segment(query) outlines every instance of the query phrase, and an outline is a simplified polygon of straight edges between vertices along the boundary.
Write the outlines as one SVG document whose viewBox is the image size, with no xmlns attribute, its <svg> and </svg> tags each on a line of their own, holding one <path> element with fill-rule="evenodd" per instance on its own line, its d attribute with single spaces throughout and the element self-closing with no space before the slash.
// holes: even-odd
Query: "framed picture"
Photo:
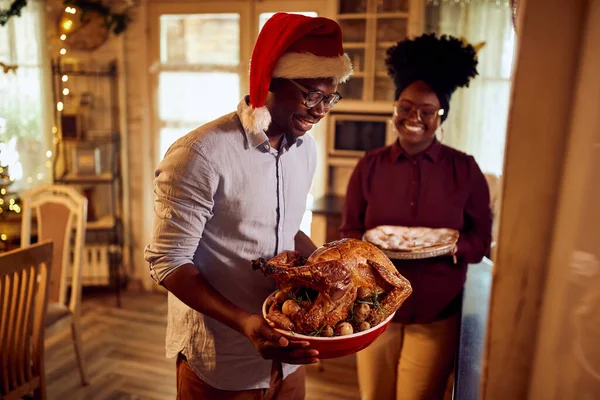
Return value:
<svg viewBox="0 0 600 400">
<path fill-rule="evenodd" d="M 100 148 L 73 148 L 73 173 L 76 175 L 100 175 L 101 171 L 100 160 Z"/>
<path fill-rule="evenodd" d="M 82 129 L 80 116 L 76 114 L 62 113 L 60 118 L 61 120 L 61 134 L 63 140 L 78 140 L 82 139 Z"/>
</svg>

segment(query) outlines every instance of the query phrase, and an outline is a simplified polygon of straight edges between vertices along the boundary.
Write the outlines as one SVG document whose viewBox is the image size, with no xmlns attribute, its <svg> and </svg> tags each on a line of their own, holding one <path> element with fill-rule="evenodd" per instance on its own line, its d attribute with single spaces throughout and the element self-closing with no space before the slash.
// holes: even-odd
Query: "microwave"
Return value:
<svg viewBox="0 0 600 400">
<path fill-rule="evenodd" d="M 328 155 L 332 157 L 360 157 L 367 151 L 388 145 L 392 143 L 396 140 L 397 136 L 393 127 L 390 115 L 358 114 L 340 114 L 329 114 L 327 142 Z"/>
</svg>

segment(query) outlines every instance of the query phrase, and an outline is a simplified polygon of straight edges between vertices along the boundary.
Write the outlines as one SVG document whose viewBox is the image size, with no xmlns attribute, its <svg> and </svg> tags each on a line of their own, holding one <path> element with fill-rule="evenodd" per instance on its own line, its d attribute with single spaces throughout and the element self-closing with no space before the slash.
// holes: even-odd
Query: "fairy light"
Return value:
<svg viewBox="0 0 600 400">
<path fill-rule="evenodd" d="M 69 94 L 70 92 L 68 88 L 64 88 L 63 91 L 63 95 L 65 95 L 65 96 Z"/>
<path fill-rule="evenodd" d="M 0 198 L 0 205 L 3 205 L 4 204 L 4 200 Z"/>
<path fill-rule="evenodd" d="M 1 189 L 0 190 L 0 194 L 4 195 L 6 194 L 6 190 L 7 189 L 3 188 Z"/>
<path fill-rule="evenodd" d="M 2 241 L 6 241 L 7 240 L 7 236 L 6 234 L 2 234 L 1 233 L 0 238 Z"/>
<path fill-rule="evenodd" d="M 57 109 L 59 112 L 63 110 L 64 106 L 63 102 L 58 102 L 57 105 Z"/>
<path fill-rule="evenodd" d="M 49 149 L 46 153 L 46 157 L 49 158 L 53 157 L 52 156 L 52 151 L 50 150 Z"/>
<path fill-rule="evenodd" d="M 71 29 L 73 25 L 73 21 L 69 19 L 66 19 L 62 24 L 62 26 L 65 31 L 69 31 Z"/>
<path fill-rule="evenodd" d="M 11 207 L 12 206 L 16 203 L 15 202 L 14 198 L 10 198 L 12 199 L 9 199 L 9 203 Z"/>
<path fill-rule="evenodd" d="M 67 51 L 66 50 L 65 48 L 61 48 L 60 53 L 61 55 L 65 55 Z"/>
<path fill-rule="evenodd" d="M 66 34 L 62 34 L 60 37 L 61 42 L 62 41 L 66 40 L 67 37 Z"/>
<path fill-rule="evenodd" d="M 43 175 L 42 173 L 38 173 L 36 176 L 37 180 L 41 180 L 43 179 Z"/>
<path fill-rule="evenodd" d="M 68 81 L 68 77 L 65 73 L 65 75 L 63 75 L 61 79 L 62 79 L 63 82 L 67 82 Z"/>
</svg>

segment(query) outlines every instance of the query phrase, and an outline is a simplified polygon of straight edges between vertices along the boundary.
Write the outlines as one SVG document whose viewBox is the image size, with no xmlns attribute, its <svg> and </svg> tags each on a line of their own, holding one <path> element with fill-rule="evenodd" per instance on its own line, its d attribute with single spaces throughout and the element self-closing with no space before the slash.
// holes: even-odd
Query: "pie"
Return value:
<svg viewBox="0 0 600 400">
<path fill-rule="evenodd" d="M 419 252 L 431 250 L 438 248 L 455 246 L 459 235 L 456 230 L 443 228 L 408 227 L 383 225 L 367 231 L 364 236 L 364 240 L 373 244 L 383 250 L 403 252 Z"/>
</svg>

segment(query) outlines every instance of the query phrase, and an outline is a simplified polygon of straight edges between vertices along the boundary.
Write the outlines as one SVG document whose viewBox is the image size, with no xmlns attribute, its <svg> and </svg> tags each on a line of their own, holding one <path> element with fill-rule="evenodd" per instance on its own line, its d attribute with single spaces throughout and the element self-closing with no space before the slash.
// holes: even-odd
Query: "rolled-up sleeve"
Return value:
<svg viewBox="0 0 600 400">
<path fill-rule="evenodd" d="M 154 205 L 154 216 L 150 242 L 145 249 L 145 260 L 149 263 L 150 273 L 153 279 L 160 284 L 164 278 L 180 266 L 192 262 L 206 223 L 213 216 L 213 200 L 218 181 L 217 177 L 200 146 L 185 144 L 175 144 L 168 152 L 155 172 L 154 187 L 155 200 Z"/>
</svg>

